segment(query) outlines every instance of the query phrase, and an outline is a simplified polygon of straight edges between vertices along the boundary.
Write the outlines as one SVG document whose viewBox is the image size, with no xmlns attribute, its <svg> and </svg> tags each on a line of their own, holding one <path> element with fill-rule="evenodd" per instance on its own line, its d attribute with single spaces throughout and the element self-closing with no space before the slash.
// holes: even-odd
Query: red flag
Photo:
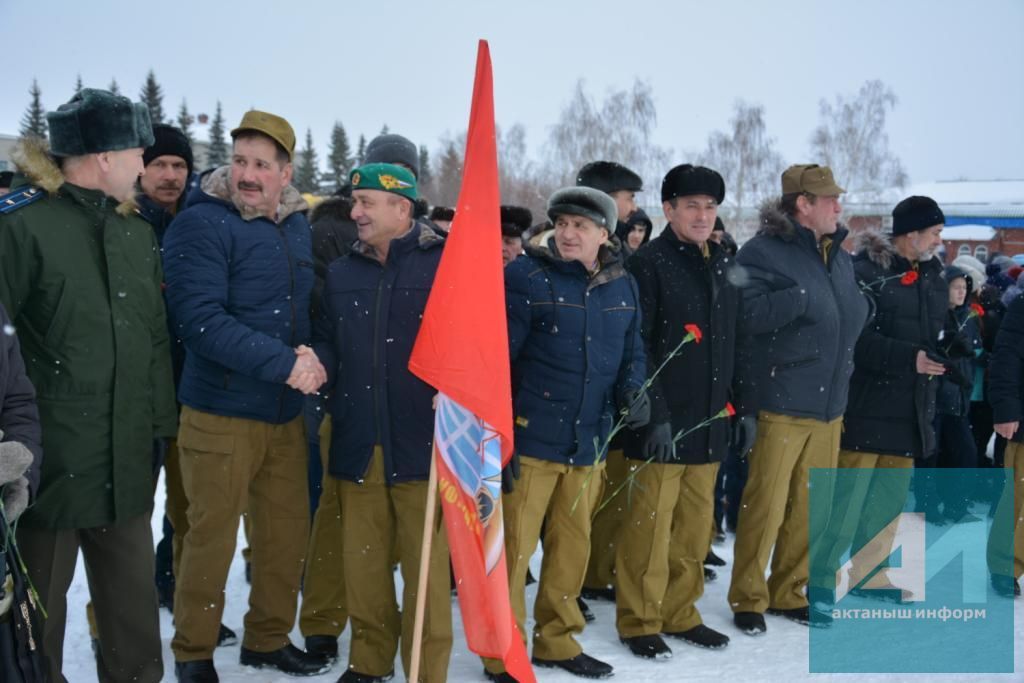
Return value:
<svg viewBox="0 0 1024 683">
<path fill-rule="evenodd" d="M 455 215 L 409 363 L 409 370 L 440 391 L 435 420 L 434 454 L 445 521 L 467 643 L 474 653 L 503 660 L 507 672 L 521 683 L 536 682 L 521 636 L 517 631 L 509 599 L 502 518 L 500 472 L 513 453 L 510 369 L 501 249 L 500 206 L 490 54 L 486 41 L 480 40 L 461 189 Z"/>
</svg>

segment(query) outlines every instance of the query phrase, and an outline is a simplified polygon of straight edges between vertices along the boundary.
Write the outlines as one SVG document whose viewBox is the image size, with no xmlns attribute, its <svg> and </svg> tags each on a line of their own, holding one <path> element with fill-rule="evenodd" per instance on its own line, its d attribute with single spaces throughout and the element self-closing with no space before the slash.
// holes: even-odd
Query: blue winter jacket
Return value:
<svg viewBox="0 0 1024 683">
<path fill-rule="evenodd" d="M 504 271 L 512 372 L 516 451 L 523 455 L 576 466 L 592 465 L 607 439 L 627 389 L 639 389 L 645 381 L 646 359 L 642 342 L 639 297 L 635 281 L 622 266 L 616 243 L 600 250 L 601 269 L 592 277 L 580 262 L 559 259 L 552 238 L 548 248 L 527 247 L 525 255 L 510 263 Z"/>
<path fill-rule="evenodd" d="M 408 371 L 408 363 L 443 249 L 444 238 L 423 222 L 417 222 L 409 232 L 390 243 L 386 262 L 383 266 L 363 243 L 356 242 L 351 253 L 333 262 L 328 269 L 314 334 L 314 348 L 328 372 L 328 409 L 333 424 L 328 469 L 333 478 L 361 482 L 370 462 L 375 444 L 382 446 L 387 484 L 428 480 L 432 449 L 434 418 L 432 400 L 436 390 Z"/>
<path fill-rule="evenodd" d="M 283 194 L 277 223 L 261 216 L 242 216 L 229 195 L 230 167 L 221 167 L 202 175 L 199 186 L 190 193 L 186 209 L 177 215 L 164 236 L 163 253 L 167 304 L 178 337 L 184 341 L 186 356 L 178 397 L 182 404 L 213 414 L 258 420 L 279 424 L 295 418 L 302 408 L 303 395 L 285 385 L 296 360 L 295 347 L 309 342 L 311 327 L 309 309 L 314 278 L 310 226 L 302 212 L 307 207 L 298 192 L 290 185 Z"/>
</svg>

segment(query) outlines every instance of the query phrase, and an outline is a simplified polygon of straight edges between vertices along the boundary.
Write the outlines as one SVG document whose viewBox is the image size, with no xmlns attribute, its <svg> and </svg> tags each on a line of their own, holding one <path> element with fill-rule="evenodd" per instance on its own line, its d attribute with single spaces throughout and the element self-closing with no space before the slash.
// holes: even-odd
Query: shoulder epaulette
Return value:
<svg viewBox="0 0 1024 683">
<path fill-rule="evenodd" d="M 46 192 L 39 188 L 31 186 L 24 186 L 0 197 L 0 215 L 11 213 L 40 199 L 46 196 Z"/>
</svg>

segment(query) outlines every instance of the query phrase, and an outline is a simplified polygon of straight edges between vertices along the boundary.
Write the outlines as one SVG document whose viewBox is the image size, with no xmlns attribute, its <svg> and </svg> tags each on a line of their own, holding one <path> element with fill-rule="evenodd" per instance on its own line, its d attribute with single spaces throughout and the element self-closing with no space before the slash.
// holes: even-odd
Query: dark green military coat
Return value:
<svg viewBox="0 0 1024 683">
<path fill-rule="evenodd" d="M 161 291 L 161 258 L 152 228 L 139 217 L 103 193 L 63 183 L 58 170 L 40 150 L 27 150 L 24 171 L 51 193 L 45 198 L 0 216 L 0 299 L 9 311 L 18 334 L 29 377 L 36 388 L 43 433 L 43 461 L 41 482 L 36 502 L 20 520 L 24 526 L 62 529 L 98 527 L 142 515 L 152 506 L 153 490 L 152 445 L 154 436 L 174 436 L 176 424 L 168 335 Z"/>
</svg>

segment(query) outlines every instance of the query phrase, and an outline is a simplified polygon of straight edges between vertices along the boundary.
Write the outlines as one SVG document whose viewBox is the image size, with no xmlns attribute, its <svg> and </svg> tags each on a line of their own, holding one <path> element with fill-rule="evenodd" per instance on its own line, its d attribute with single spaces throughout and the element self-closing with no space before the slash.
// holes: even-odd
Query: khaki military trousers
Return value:
<svg viewBox="0 0 1024 683">
<path fill-rule="evenodd" d="M 811 468 L 834 468 L 837 464 L 842 422 L 841 417 L 829 422 L 806 418 L 798 418 L 763 411 L 758 415 L 757 438 L 749 457 L 750 469 L 742 499 L 734 550 L 734 564 L 728 599 L 732 612 L 764 612 L 767 608 L 794 609 L 807 605 L 804 589 L 808 581 L 808 531 L 809 473 Z M 766 581 L 764 574 L 771 556 L 771 577 Z"/>
<path fill-rule="evenodd" d="M 599 589 L 614 588 L 616 584 L 616 543 L 620 526 L 625 515 L 625 496 L 621 495 L 610 498 L 628 476 L 631 465 L 641 461 L 628 461 L 621 449 L 608 451 L 606 462 L 604 494 L 592 521 L 591 540 L 591 551 L 583 586 L 587 588 Z"/>
<path fill-rule="evenodd" d="M 174 615 L 176 630 L 171 646 L 177 662 L 213 658 L 224 605 L 224 588 L 234 552 L 240 517 L 246 513 L 251 522 L 252 581 L 248 611 L 245 617 L 243 647 L 258 652 L 270 652 L 287 645 L 295 619 L 297 600 L 309 530 L 309 508 L 307 478 L 308 452 L 302 416 L 283 424 L 216 415 L 183 407 L 178 436 L 179 465 L 187 501 L 188 530 L 183 541 L 176 582 Z"/>
<path fill-rule="evenodd" d="M 703 563 L 711 541 L 715 482 L 719 465 L 715 463 L 688 465 L 650 463 L 636 468 L 634 484 L 619 493 L 625 516 L 616 554 L 617 602 L 617 629 L 621 638 L 689 630 L 703 622 L 695 605 L 704 590 Z"/>
<path fill-rule="evenodd" d="M 362 674 L 382 676 L 392 671 L 400 640 L 403 669 L 408 677 L 410 668 L 418 579 L 428 487 L 428 481 L 413 481 L 388 486 L 385 480 L 382 448 L 376 447 L 362 482 L 339 481 L 338 493 L 341 499 L 345 590 L 351 630 L 351 644 L 348 669 Z M 451 603 L 448 545 L 438 502 L 430 557 L 420 672 L 420 682 L 437 683 L 445 681 L 452 644 Z M 397 550 L 404 584 L 400 618 L 392 568 L 392 555 Z"/>
<path fill-rule="evenodd" d="M 1013 511 L 1013 542 L 1012 573 L 1015 578 L 1020 579 L 1024 574 L 1024 444 L 1017 442 L 1008 442 L 1004 457 L 1004 467 L 1009 470 L 1006 475 L 1013 480 L 1013 493 L 1012 497 Z M 997 574 L 1008 575 L 1011 569 L 1011 559 L 991 544 L 988 550 L 990 571 Z M 992 529 L 993 538 L 1010 531 L 998 522 L 1005 518 L 998 513 Z M 1008 505 L 1011 499 L 1007 496 L 1000 501 L 998 505 Z"/>
<path fill-rule="evenodd" d="M 321 456 L 324 472 L 320 502 L 314 517 L 306 564 L 299 622 L 300 630 L 304 637 L 323 635 L 337 637 L 342 633 L 348 620 L 343 566 L 343 532 L 340 495 L 341 481 L 328 475 L 328 458 L 331 435 L 331 421 L 329 417 L 323 420 L 319 431 Z"/>
<path fill-rule="evenodd" d="M 843 554 L 848 550 L 855 550 L 850 573 L 851 588 L 858 584 L 891 554 L 896 527 L 889 524 L 902 512 L 906 502 L 914 470 L 913 458 L 856 451 L 840 450 L 838 458 L 838 468 L 859 470 L 855 476 L 843 478 L 835 489 L 826 531 L 817 544 L 826 554 L 826 564 L 818 566 L 833 576 Z M 878 580 L 887 581 L 884 568 Z"/>
<path fill-rule="evenodd" d="M 156 589 L 153 579 L 155 565 L 149 513 L 113 525 L 89 529 L 51 529 L 20 527 L 17 531 L 17 541 L 30 577 L 48 614 L 43 626 L 43 646 L 50 683 L 66 681 L 62 674 L 64 640 L 67 611 L 67 594 L 73 579 L 79 551 L 83 554 L 90 594 L 96 603 L 93 610 L 99 644 L 99 653 L 96 659 L 98 680 L 104 683 L 157 683 L 164 677 Z"/>
<path fill-rule="evenodd" d="M 544 660 L 562 660 L 574 657 L 583 651 L 573 636 L 582 633 L 586 623 L 576 602 L 582 586 L 589 555 L 592 517 L 603 490 L 604 462 L 596 466 L 573 466 L 520 455 L 520 476 L 512 493 L 503 496 L 504 521 L 511 604 L 520 633 L 526 643 L 525 579 L 530 560 L 539 542 L 541 526 L 545 524 L 544 551 L 536 599 L 534 605 L 533 656 Z M 484 659 L 486 670 L 496 673 L 504 670 L 501 661 Z"/>
</svg>

